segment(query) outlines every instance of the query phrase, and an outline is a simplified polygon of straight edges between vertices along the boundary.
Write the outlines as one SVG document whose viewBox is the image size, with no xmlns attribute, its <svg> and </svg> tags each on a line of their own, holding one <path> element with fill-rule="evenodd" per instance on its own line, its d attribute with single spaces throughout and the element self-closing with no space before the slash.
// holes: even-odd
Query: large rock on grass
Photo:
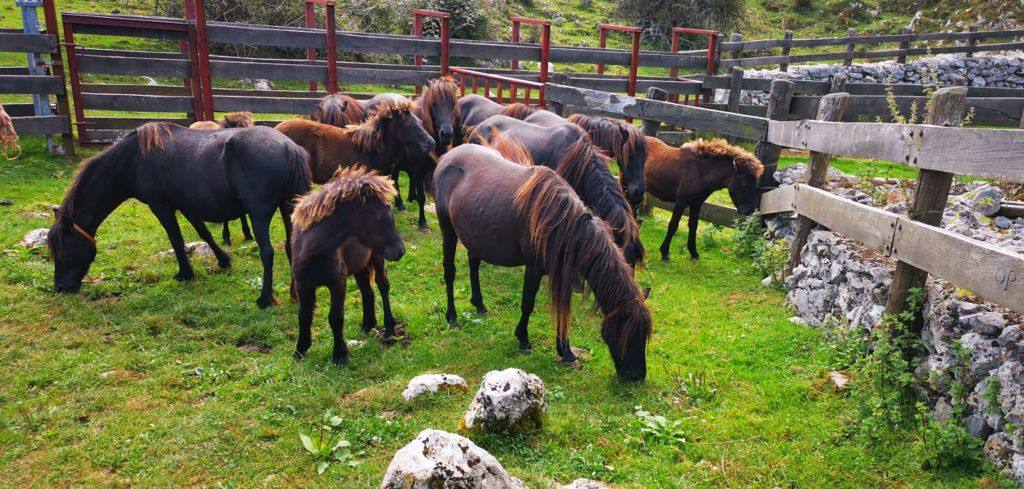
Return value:
<svg viewBox="0 0 1024 489">
<path fill-rule="evenodd" d="M 39 228 L 31 231 L 24 236 L 22 243 L 26 248 L 35 248 L 45 246 L 47 245 L 47 240 L 48 228 Z"/>
<path fill-rule="evenodd" d="M 402 395 L 405 400 L 409 401 L 422 394 L 430 392 L 433 393 L 451 390 L 458 390 L 464 392 L 468 392 L 469 388 L 465 380 L 461 377 L 457 375 L 447 374 L 425 374 L 417 376 L 410 380 Z"/>
<path fill-rule="evenodd" d="M 546 413 L 546 389 L 540 377 L 514 368 L 488 372 L 484 377 L 471 405 L 462 420 L 462 427 L 469 430 L 524 432 L 535 431 L 541 427 Z"/>
<path fill-rule="evenodd" d="M 521 482 L 510 476 L 497 459 L 465 437 L 439 430 L 428 429 L 422 431 L 414 440 L 396 452 L 386 472 L 380 487 L 386 489 L 515 489 L 524 487 Z"/>
</svg>

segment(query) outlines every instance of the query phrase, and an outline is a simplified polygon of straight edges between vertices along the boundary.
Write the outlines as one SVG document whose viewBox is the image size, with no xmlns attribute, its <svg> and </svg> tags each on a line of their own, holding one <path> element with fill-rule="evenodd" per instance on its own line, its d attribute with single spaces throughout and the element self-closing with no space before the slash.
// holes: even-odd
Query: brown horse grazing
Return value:
<svg viewBox="0 0 1024 489">
<path fill-rule="evenodd" d="M 634 210 L 639 208 L 646 193 L 646 187 L 644 173 L 644 165 L 647 158 L 648 148 L 642 132 L 638 127 L 623 121 L 602 117 L 573 114 L 566 120 L 584 129 L 590 137 L 592 143 L 618 162 L 620 184 L 625 195 Z"/>
<path fill-rule="evenodd" d="M 363 331 L 368 332 L 376 325 L 373 292 L 369 282 L 375 275 L 384 306 L 385 322 L 385 338 L 393 338 L 395 323 L 390 311 L 389 290 L 384 260 L 397 261 L 405 254 L 404 245 L 396 228 L 389 201 L 396 191 L 388 178 L 376 175 L 361 167 L 341 168 L 322 188 L 301 198 L 295 208 L 292 219 L 297 226 L 293 244 L 292 274 L 298 302 L 299 334 L 294 357 L 301 360 L 311 345 L 311 325 L 315 307 L 317 287 L 324 286 L 330 290 L 331 304 L 328 320 L 333 334 L 334 346 L 332 359 L 335 364 L 347 363 L 348 352 L 343 333 L 344 319 L 345 283 L 348 275 L 355 275 L 362 294 L 363 310 Z"/>
<path fill-rule="evenodd" d="M 302 119 L 289 119 L 277 125 L 276 129 L 309 152 L 311 172 L 315 183 L 325 183 L 331 178 L 338 167 L 347 167 L 359 164 L 382 174 L 389 174 L 397 157 L 403 149 L 427 156 L 434 148 L 434 141 L 424 128 L 421 122 L 411 111 L 411 105 L 407 102 L 386 101 L 381 103 L 363 124 L 341 128 Z"/>
<path fill-rule="evenodd" d="M 486 145 L 496 137 L 511 139 L 525 147 L 534 163 L 555 169 L 559 175 L 567 181 L 587 206 L 611 227 L 615 243 L 622 251 L 627 263 L 634 268 L 644 259 L 644 250 L 639 234 L 639 229 L 632 210 L 615 178 L 609 170 L 607 160 L 591 143 L 579 127 L 566 123 L 547 128 L 505 116 L 499 115 L 489 118 L 477 126 L 468 138 L 468 142 Z"/>
<path fill-rule="evenodd" d="M 262 126 L 214 131 L 198 131 L 167 123 L 148 123 L 134 130 L 96 156 L 82 163 L 67 192 L 48 235 L 48 241 L 54 263 L 54 283 L 57 292 L 76 292 L 97 254 L 96 231 L 106 217 L 125 201 L 133 197 L 146 204 L 165 229 L 173 247 L 179 268 L 176 279 L 190 282 L 194 277 L 176 215 L 180 211 L 212 250 L 221 268 L 230 268 L 231 258 L 218 246 L 204 223 L 229 221 L 246 214 L 250 217 L 263 268 L 262 289 L 257 305 L 265 308 L 273 304 L 273 265 L 274 249 L 270 240 L 270 222 L 275 212 L 280 211 L 285 229 L 285 250 L 290 258 L 291 213 L 294 199 L 308 191 L 310 186 L 306 152 L 275 130 Z"/>
<path fill-rule="evenodd" d="M 660 247 L 662 261 L 669 260 L 670 244 L 684 210 L 689 208 L 689 214 L 687 248 L 693 261 L 699 258 L 696 246 L 696 237 L 701 206 L 713 192 L 726 187 L 738 212 L 742 215 L 749 215 L 757 208 L 761 194 L 757 183 L 764 167 L 754 155 L 721 139 L 707 140 L 699 139 L 677 148 L 668 145 L 656 138 L 646 137 L 649 153 L 645 168 L 645 175 L 648 191 L 656 198 L 674 204 L 672 214 L 664 240 Z"/>
<path fill-rule="evenodd" d="M 313 119 L 321 123 L 343 128 L 349 125 L 357 124 L 365 120 L 366 114 L 362 105 L 355 99 L 349 96 L 341 94 L 331 94 L 321 99 L 317 106 Z"/>
<path fill-rule="evenodd" d="M 254 126 L 255 122 L 251 112 L 245 111 L 241 112 L 226 113 L 220 122 L 212 121 L 198 121 L 191 124 L 188 128 L 200 130 L 217 130 L 225 128 L 241 128 Z M 240 220 L 244 241 L 250 241 L 253 239 L 246 216 L 243 214 L 239 220 Z M 231 245 L 229 222 L 224 222 L 222 230 L 222 242 L 226 245 Z"/>
<path fill-rule="evenodd" d="M 571 188 L 553 171 L 543 166 L 526 166 L 507 160 L 496 150 L 472 144 L 452 148 L 440 161 L 435 176 L 437 215 L 443 238 L 443 260 L 447 299 L 446 318 L 451 326 L 458 325 L 454 302 L 455 254 L 457 243 L 461 241 L 471 258 L 472 302 L 483 312 L 478 280 L 480 261 L 508 267 L 525 266 L 520 318 L 516 330 L 520 350 L 525 353 L 532 351 L 527 328 L 542 277 L 548 275 L 556 328 L 556 349 L 563 362 L 571 364 L 578 362 L 568 342 L 573 287 L 581 277 L 587 282 L 604 317 L 601 330 L 620 380 L 643 381 L 646 374 L 646 344 L 651 331 L 651 316 L 630 269 L 615 246 L 604 222 L 590 214 Z"/>
</svg>

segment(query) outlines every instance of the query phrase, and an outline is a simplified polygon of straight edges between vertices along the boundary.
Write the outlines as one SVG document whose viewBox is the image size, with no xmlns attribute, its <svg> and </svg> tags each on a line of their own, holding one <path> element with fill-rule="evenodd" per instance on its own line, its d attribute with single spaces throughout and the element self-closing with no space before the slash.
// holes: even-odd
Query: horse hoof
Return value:
<svg viewBox="0 0 1024 489">
<path fill-rule="evenodd" d="M 185 274 L 179 273 L 174 276 L 174 279 L 180 282 L 184 282 L 186 283 L 191 282 L 195 279 L 194 274 Z"/>
<path fill-rule="evenodd" d="M 376 324 L 361 324 L 361 329 L 364 334 L 370 335 L 376 327 Z"/>
<path fill-rule="evenodd" d="M 221 270 L 228 270 L 232 268 L 232 263 L 230 259 L 223 261 L 218 261 L 218 265 Z"/>
<path fill-rule="evenodd" d="M 522 347 L 522 345 L 519 349 L 519 353 L 522 355 L 530 355 L 534 352 L 532 346 Z"/>
<path fill-rule="evenodd" d="M 298 361 L 303 359 L 305 355 L 303 354 L 305 353 L 301 353 L 298 351 L 294 351 L 292 357 L 293 355 L 293 359 Z"/>
<path fill-rule="evenodd" d="M 429 226 L 425 223 L 423 223 L 418 225 L 418 229 L 423 232 L 425 232 L 430 231 L 430 230 Z"/>
<path fill-rule="evenodd" d="M 346 355 L 339 358 L 340 357 L 332 357 L 332 363 L 337 366 L 341 366 L 349 364 L 348 363 L 348 356 Z"/>
<path fill-rule="evenodd" d="M 277 300 L 272 296 L 268 298 L 261 297 L 257 299 L 256 304 L 260 309 L 265 309 L 277 305 Z"/>
<path fill-rule="evenodd" d="M 580 369 L 582 366 L 582 362 L 578 359 L 574 359 L 570 361 L 563 359 L 559 359 L 558 364 L 564 367 L 575 369 Z"/>
<path fill-rule="evenodd" d="M 457 319 L 452 318 L 447 320 L 448 326 L 452 329 L 456 329 L 458 328 L 458 324 Z"/>
<path fill-rule="evenodd" d="M 487 309 L 483 306 L 477 306 L 476 309 L 476 314 L 479 316 L 484 317 L 488 317 L 489 313 Z"/>
<path fill-rule="evenodd" d="M 664 262 L 669 262 L 670 260 L 669 256 L 667 255 L 662 255 L 661 257 L 661 261 Z"/>
<path fill-rule="evenodd" d="M 691 262 L 698 262 L 699 260 L 699 256 L 691 256 L 690 259 Z"/>
</svg>

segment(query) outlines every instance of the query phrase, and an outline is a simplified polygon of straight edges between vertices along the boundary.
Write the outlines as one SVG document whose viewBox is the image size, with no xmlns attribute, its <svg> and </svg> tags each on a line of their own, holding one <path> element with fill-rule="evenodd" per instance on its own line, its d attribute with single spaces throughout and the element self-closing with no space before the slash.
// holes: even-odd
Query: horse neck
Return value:
<svg viewBox="0 0 1024 489">
<path fill-rule="evenodd" d="M 348 206 L 343 202 L 338 202 L 334 213 L 313 224 L 303 232 L 307 236 L 304 240 L 307 244 L 304 253 L 310 256 L 317 256 L 327 253 L 332 253 L 340 247 L 343 241 L 352 234 L 349 225 L 350 219 L 345 217 L 348 213 Z"/>
<path fill-rule="evenodd" d="M 631 219 L 631 213 L 628 202 L 622 194 L 621 189 L 615 179 L 599 157 L 595 155 L 580 175 L 579 182 L 571 184 L 580 191 L 584 201 L 593 209 L 596 214 L 614 227 L 617 235 L 626 224 L 625 219 Z"/>
<path fill-rule="evenodd" d="M 70 204 L 70 213 L 67 217 L 93 235 L 103 221 L 122 203 L 130 197 L 128 186 L 125 182 L 126 176 L 130 171 L 129 167 L 135 160 L 127 156 L 116 147 L 98 156 L 84 167 L 75 187 L 67 197 L 65 207 Z"/>
</svg>

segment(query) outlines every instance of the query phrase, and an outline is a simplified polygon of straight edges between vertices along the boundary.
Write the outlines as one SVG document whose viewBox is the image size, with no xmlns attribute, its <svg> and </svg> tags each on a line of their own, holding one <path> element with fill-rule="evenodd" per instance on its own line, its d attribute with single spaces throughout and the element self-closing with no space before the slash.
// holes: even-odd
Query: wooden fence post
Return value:
<svg viewBox="0 0 1024 489">
<path fill-rule="evenodd" d="M 744 36 L 738 33 L 733 33 L 730 38 L 730 42 L 743 42 Z M 731 51 L 731 59 L 739 59 L 742 54 L 742 48 L 736 48 Z"/>
<path fill-rule="evenodd" d="M 972 37 L 968 39 L 968 44 L 969 48 L 966 53 L 966 57 L 974 57 L 975 48 L 979 43 L 978 39 Z M 973 33 L 978 32 L 978 28 L 975 24 L 968 27 L 968 32 Z"/>
<path fill-rule="evenodd" d="M 907 57 L 905 53 L 905 50 L 909 49 L 910 43 L 909 41 L 901 41 L 898 46 L 898 50 L 904 51 L 897 55 L 896 62 L 902 64 L 906 62 Z M 900 33 L 904 35 L 908 35 L 912 33 L 912 28 L 903 28 Z"/>
<path fill-rule="evenodd" d="M 800 261 L 800 255 L 815 224 L 810 218 L 801 215 L 798 219 L 796 233 L 789 250 L 789 258 L 784 276 L 788 276 Z M 841 120 L 849 99 L 849 94 L 842 92 L 825 95 L 820 99 L 817 114 L 817 120 L 835 122 Z M 822 188 L 827 179 L 827 175 L 831 155 L 812 151 L 809 156 L 807 174 L 807 185 L 816 188 Z"/>
<path fill-rule="evenodd" d="M 790 54 L 790 45 L 794 35 L 792 30 L 786 30 L 783 39 L 785 43 L 781 49 L 781 55 L 788 58 Z M 779 71 L 783 72 L 787 72 L 789 63 L 787 61 L 780 64 Z"/>
<path fill-rule="evenodd" d="M 851 38 L 851 42 L 846 46 L 846 50 L 847 56 L 843 62 L 843 66 L 851 66 L 853 61 L 856 45 L 852 40 L 857 37 L 857 30 L 854 28 L 849 28 L 847 37 Z"/>
<path fill-rule="evenodd" d="M 771 82 L 767 106 L 766 117 L 771 120 L 783 121 L 787 120 L 794 92 L 794 81 L 776 79 Z M 761 139 L 757 144 L 755 154 L 764 166 L 764 172 L 760 178 L 759 187 L 763 189 L 776 187 L 776 182 L 773 176 L 778 163 L 782 148 Z"/>
<path fill-rule="evenodd" d="M 915 192 L 907 218 L 933 226 L 940 225 L 954 174 L 920 168 Z M 948 126 L 960 126 L 965 111 L 967 87 L 944 87 L 935 92 L 926 123 L 931 125 Z M 897 314 L 906 310 L 908 294 L 911 289 L 925 287 L 928 273 L 901 261 L 896 266 L 885 308 L 885 314 Z"/>
<path fill-rule="evenodd" d="M 644 119 L 642 123 L 642 130 L 645 136 L 657 137 L 661 125 L 661 122 L 656 120 L 648 120 Z M 649 87 L 647 94 L 647 98 L 653 100 L 660 100 L 662 101 L 667 100 L 667 93 L 665 90 L 655 87 Z"/>
<path fill-rule="evenodd" d="M 740 100 L 742 92 L 742 88 L 744 73 L 744 69 L 737 67 L 733 67 L 731 71 L 731 76 L 729 92 L 727 102 L 727 112 L 737 113 L 739 112 Z"/>
</svg>

